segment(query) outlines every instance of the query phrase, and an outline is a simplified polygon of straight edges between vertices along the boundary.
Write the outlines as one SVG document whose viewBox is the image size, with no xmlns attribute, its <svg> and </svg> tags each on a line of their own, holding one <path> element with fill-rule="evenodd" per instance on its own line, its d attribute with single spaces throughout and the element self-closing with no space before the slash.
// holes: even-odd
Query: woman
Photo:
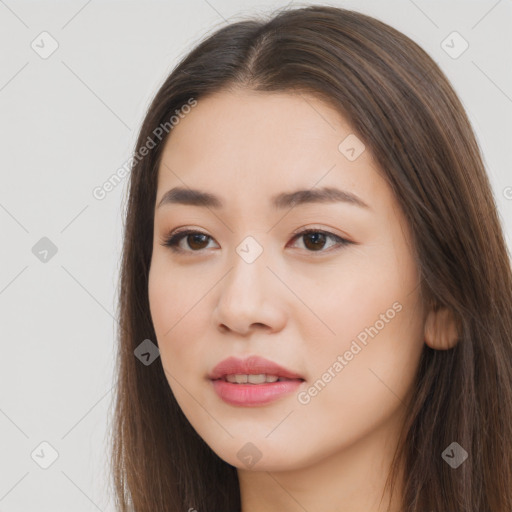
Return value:
<svg viewBox="0 0 512 512">
<path fill-rule="evenodd" d="M 413 41 L 384 23 L 360 13 L 332 7 L 312 6 L 278 13 L 268 21 L 246 20 L 223 27 L 200 44 L 173 70 L 154 98 L 140 131 L 130 181 L 121 276 L 119 374 L 114 428 L 112 468 L 119 511 L 278 511 L 512 511 L 512 278 L 508 255 L 487 175 L 467 116 L 451 85 L 432 59 Z"/>
</svg>

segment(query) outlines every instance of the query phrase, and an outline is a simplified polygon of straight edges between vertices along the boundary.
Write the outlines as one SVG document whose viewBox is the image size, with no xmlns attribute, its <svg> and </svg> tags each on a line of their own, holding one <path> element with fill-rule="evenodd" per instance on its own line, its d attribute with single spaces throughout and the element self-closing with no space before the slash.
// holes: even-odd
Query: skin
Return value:
<svg viewBox="0 0 512 512">
<path fill-rule="evenodd" d="M 175 127 L 165 146 L 159 171 L 154 223 L 154 242 L 148 289 L 152 319 L 167 380 L 187 419 L 215 453 L 238 470 L 243 512 L 316 511 L 377 512 L 386 511 L 387 493 L 381 498 L 407 401 L 413 399 L 411 387 L 425 341 L 433 348 L 448 349 L 455 341 L 454 325 L 446 311 L 428 312 L 421 298 L 419 271 L 413 255 L 408 224 L 368 149 L 352 162 L 337 147 L 353 130 L 337 111 L 313 96 L 287 93 L 264 93 L 240 89 L 205 98 Z M 308 390 L 351 346 L 353 340 L 397 303 L 402 307 L 354 357 L 306 404 L 300 403 L 295 392 L 264 406 L 246 407 L 228 405 L 217 396 L 207 375 L 217 363 L 229 356 L 260 355 L 298 373 L 305 379 L 298 392 Z M 300 205 L 280 211 L 270 206 L 270 198 L 277 193 L 331 186 L 356 194 L 369 208 L 341 202 Z M 226 205 L 222 210 L 179 204 L 156 207 L 165 192 L 175 186 L 200 189 L 220 196 Z M 185 237 L 178 243 L 184 252 L 178 254 L 161 244 L 170 231 L 186 226 L 212 237 L 198 240 Z M 308 237 L 293 235 L 297 229 L 310 227 L 333 233 L 354 243 L 342 247 L 329 237 L 315 246 Z M 248 235 L 254 237 L 264 250 L 250 265 L 235 250 Z M 236 455 L 250 441 L 262 456 L 252 467 Z M 395 498 L 389 510 L 399 510 Z"/>
</svg>

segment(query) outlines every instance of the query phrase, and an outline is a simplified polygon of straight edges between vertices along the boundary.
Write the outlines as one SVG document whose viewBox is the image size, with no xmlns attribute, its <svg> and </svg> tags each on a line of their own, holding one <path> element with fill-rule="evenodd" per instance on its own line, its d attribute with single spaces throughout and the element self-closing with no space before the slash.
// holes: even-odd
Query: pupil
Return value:
<svg viewBox="0 0 512 512">
<path fill-rule="evenodd" d="M 314 242 L 313 248 L 322 248 L 324 243 L 325 243 L 325 239 L 324 241 L 325 235 L 322 233 L 311 233 L 306 235 L 306 240 L 313 239 L 313 244 Z M 318 237 L 320 237 L 320 244 L 318 244 Z M 308 246 L 307 244 L 306 242 L 306 246 Z"/>
<path fill-rule="evenodd" d="M 194 248 L 194 244 L 199 238 L 199 241 L 202 237 L 204 244 L 204 240 L 206 237 L 206 235 L 200 234 L 194 234 L 189 236 L 189 241 L 191 239 L 194 241 L 191 243 L 189 242 L 189 246 L 192 248 Z M 195 247 L 196 248 L 202 248 L 201 245 L 201 241 L 198 242 L 198 243 L 200 247 Z"/>
</svg>

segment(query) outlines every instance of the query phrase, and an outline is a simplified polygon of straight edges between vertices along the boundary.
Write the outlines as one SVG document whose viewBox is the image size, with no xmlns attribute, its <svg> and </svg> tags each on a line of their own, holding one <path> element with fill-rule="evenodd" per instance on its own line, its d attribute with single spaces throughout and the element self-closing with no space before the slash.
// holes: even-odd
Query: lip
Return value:
<svg viewBox="0 0 512 512">
<path fill-rule="evenodd" d="M 251 356 L 243 360 L 232 357 L 227 358 L 214 367 L 209 377 L 216 393 L 223 401 L 231 405 L 249 407 L 264 405 L 279 399 L 297 389 L 305 380 L 300 375 L 273 362 L 258 356 Z M 286 378 L 290 380 L 258 384 L 237 384 L 226 381 L 224 377 L 231 374 L 243 374 L 254 375 L 263 373 Z"/>
<path fill-rule="evenodd" d="M 251 356 L 243 360 L 235 357 L 229 357 L 215 366 L 209 376 L 210 380 L 217 380 L 231 374 L 249 374 L 247 375 L 266 374 L 273 375 L 290 379 L 299 379 L 304 380 L 303 377 L 271 361 L 259 356 Z"/>
</svg>

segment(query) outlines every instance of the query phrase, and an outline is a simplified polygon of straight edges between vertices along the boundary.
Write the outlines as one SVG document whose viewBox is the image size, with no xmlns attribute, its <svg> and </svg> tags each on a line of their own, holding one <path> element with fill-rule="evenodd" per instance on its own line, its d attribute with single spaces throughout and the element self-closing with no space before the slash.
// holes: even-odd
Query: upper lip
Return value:
<svg viewBox="0 0 512 512">
<path fill-rule="evenodd" d="M 211 380 L 221 379 L 228 375 L 239 374 L 254 375 L 261 374 L 274 375 L 279 377 L 283 377 L 291 379 L 299 379 L 304 380 L 301 376 L 271 361 L 259 356 L 250 356 L 242 360 L 235 357 L 228 357 L 215 366 L 209 376 Z"/>
</svg>

